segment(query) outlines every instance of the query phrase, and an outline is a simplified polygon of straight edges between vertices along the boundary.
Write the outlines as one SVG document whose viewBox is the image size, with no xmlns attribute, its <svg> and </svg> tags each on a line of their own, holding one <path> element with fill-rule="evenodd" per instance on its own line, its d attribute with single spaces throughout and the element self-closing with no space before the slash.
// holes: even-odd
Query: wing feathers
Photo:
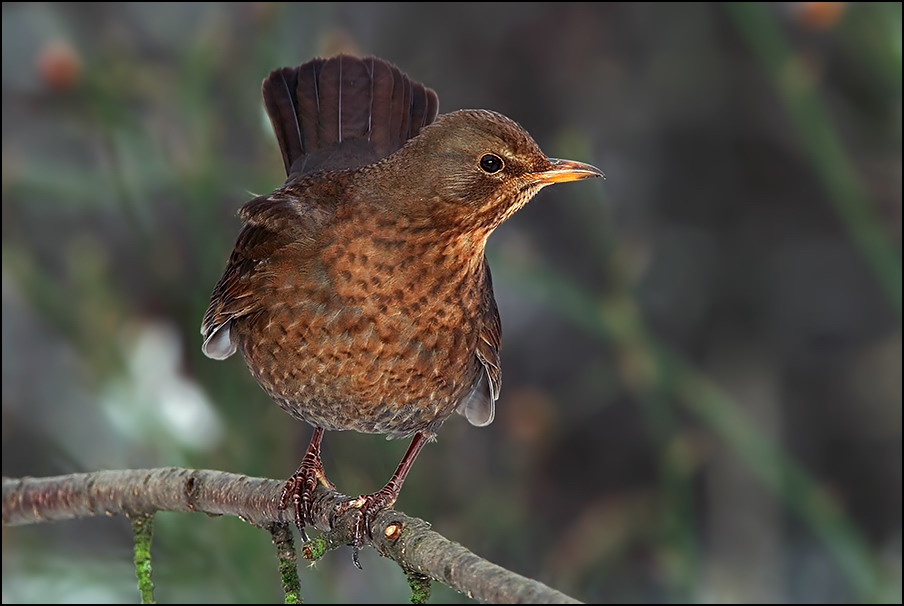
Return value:
<svg viewBox="0 0 904 606">
<path fill-rule="evenodd" d="M 265 80 L 262 87 L 262 92 L 265 106 L 281 150 L 287 173 L 294 159 L 303 154 L 304 146 L 296 106 L 297 71 L 293 68 L 282 68 L 271 73 L 270 77 Z"/>
<path fill-rule="evenodd" d="M 419 83 L 412 83 L 411 94 L 411 104 L 409 130 L 407 138 L 411 138 L 417 135 L 425 124 L 427 107 L 427 96 L 425 87 Z"/>
<path fill-rule="evenodd" d="M 488 261 L 484 257 L 484 278 L 486 287 L 483 291 L 483 297 L 481 307 L 481 328 L 477 346 L 476 356 L 481 364 L 481 369 L 470 392 L 463 398 L 457 409 L 474 426 L 485 426 L 493 422 L 495 414 L 495 402 L 498 398 L 501 388 L 501 369 L 499 352 L 501 345 L 501 325 L 492 287 L 492 282 Z"/>
<path fill-rule="evenodd" d="M 296 91 L 297 109 L 303 135 L 303 147 L 302 154 L 306 154 L 318 148 L 319 142 L 320 96 L 318 83 L 321 69 L 324 62 L 324 59 L 315 59 L 295 69 L 298 75 Z M 293 165 L 298 158 L 292 158 Z"/>
<path fill-rule="evenodd" d="M 370 129 L 372 106 L 372 74 L 363 60 L 351 57 L 346 57 L 340 63 L 341 67 L 340 118 L 341 118 L 340 141 L 358 137 L 367 137 Z"/>
<path fill-rule="evenodd" d="M 374 57 L 359 59 L 345 54 L 328 59 L 317 58 L 293 68 L 286 67 L 272 71 L 261 86 L 264 103 L 280 148 L 289 180 L 322 170 L 342 170 L 356 168 L 388 156 L 435 119 L 438 105 L 437 93 L 411 80 L 394 65 Z M 218 360 L 235 352 L 230 330 L 233 319 L 254 313 L 258 301 L 250 295 L 252 282 L 265 274 L 268 260 L 286 245 L 310 242 L 330 211 L 312 202 L 265 196 L 253 200 L 243 207 L 240 214 L 245 223 L 223 275 L 215 288 L 202 324 L 205 354 Z"/>
<path fill-rule="evenodd" d="M 337 59 L 325 61 L 318 82 L 319 86 L 318 90 L 320 102 L 319 110 L 318 133 L 320 141 L 324 144 L 335 142 L 341 142 L 340 133 L 341 107 L 342 102 L 341 93 L 341 70 L 343 57 L 339 55 Z"/>
<path fill-rule="evenodd" d="M 361 59 L 344 54 L 328 59 L 314 59 L 295 68 L 283 68 L 273 71 L 264 82 L 262 89 L 265 105 L 280 147 L 288 175 L 301 175 L 322 170 L 352 168 L 381 159 L 394 152 L 436 117 L 438 102 L 435 92 L 410 79 L 397 68 L 382 60 L 372 57 Z"/>
<path fill-rule="evenodd" d="M 396 149 L 396 143 L 391 137 L 392 108 L 393 94 L 395 82 L 393 68 L 385 62 L 368 58 L 371 64 L 372 82 L 372 88 L 369 137 L 377 154 L 381 158 L 387 156 Z"/>
</svg>

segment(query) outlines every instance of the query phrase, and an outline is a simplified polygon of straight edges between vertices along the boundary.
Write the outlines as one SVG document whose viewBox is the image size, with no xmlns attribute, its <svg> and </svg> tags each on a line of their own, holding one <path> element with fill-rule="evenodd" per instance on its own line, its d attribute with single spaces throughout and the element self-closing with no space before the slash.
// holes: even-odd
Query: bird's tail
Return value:
<svg viewBox="0 0 904 606">
<path fill-rule="evenodd" d="M 296 67 L 286 67 L 275 70 L 264 80 L 262 90 L 266 109 L 274 129 L 284 161 L 287 175 L 303 174 L 336 168 L 350 168 L 371 163 L 391 154 L 436 118 L 438 107 L 436 92 L 412 80 L 392 64 L 374 57 L 358 58 L 344 54 L 327 59 L 318 58 Z"/>
</svg>

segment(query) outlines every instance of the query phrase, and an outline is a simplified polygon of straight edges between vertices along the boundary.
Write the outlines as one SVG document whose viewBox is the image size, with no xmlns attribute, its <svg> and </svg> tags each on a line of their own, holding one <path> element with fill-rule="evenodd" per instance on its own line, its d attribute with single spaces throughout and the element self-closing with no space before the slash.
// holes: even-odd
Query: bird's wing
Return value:
<svg viewBox="0 0 904 606">
<path fill-rule="evenodd" d="M 259 283 L 268 279 L 270 261 L 290 244 L 297 249 L 311 248 L 315 246 L 316 235 L 331 215 L 329 207 L 299 200 L 280 189 L 272 194 L 255 198 L 241 208 L 238 215 L 245 221 L 223 275 L 215 287 L 201 326 L 201 333 L 205 338 L 202 348 L 205 355 L 214 359 L 224 359 L 236 352 L 236 346 L 230 333 L 231 324 L 235 319 L 251 315 L 259 310 L 260 299 L 254 295 L 261 292 Z"/>
<path fill-rule="evenodd" d="M 411 79 L 392 64 L 374 57 L 358 58 L 346 55 L 340 55 L 329 59 L 314 59 L 296 67 L 286 67 L 275 70 L 264 80 L 262 90 L 265 106 L 279 144 L 287 174 L 290 179 L 325 170 L 345 170 L 371 164 L 391 154 L 437 117 L 438 97 L 434 91 Z"/>
<path fill-rule="evenodd" d="M 215 288 L 201 328 L 204 337 L 203 352 L 210 357 L 222 360 L 237 351 L 230 330 L 233 320 L 253 314 L 260 308 L 254 281 L 267 280 L 269 262 L 290 244 L 296 253 L 314 247 L 314 241 L 337 198 L 336 192 L 325 192 L 306 201 L 286 194 L 287 190 L 310 192 L 313 173 L 354 169 L 377 161 L 391 154 L 436 118 L 439 103 L 435 92 L 412 80 L 390 63 L 373 57 L 363 59 L 341 55 L 328 59 L 315 59 L 297 67 L 276 69 L 263 81 L 262 92 L 266 109 L 275 132 L 288 176 L 287 185 L 273 194 L 253 199 L 239 212 L 245 223 L 223 275 Z"/>
<path fill-rule="evenodd" d="M 471 390 L 458 406 L 458 412 L 467 418 L 470 423 L 476 426 L 485 426 L 491 424 L 495 415 L 495 402 L 499 397 L 502 376 L 499 350 L 501 346 L 501 323 L 493 292 L 490 266 L 484 257 L 484 280 L 485 286 L 481 303 L 481 328 L 478 341 L 476 355 L 481 364 L 483 372 L 480 372 Z"/>
</svg>

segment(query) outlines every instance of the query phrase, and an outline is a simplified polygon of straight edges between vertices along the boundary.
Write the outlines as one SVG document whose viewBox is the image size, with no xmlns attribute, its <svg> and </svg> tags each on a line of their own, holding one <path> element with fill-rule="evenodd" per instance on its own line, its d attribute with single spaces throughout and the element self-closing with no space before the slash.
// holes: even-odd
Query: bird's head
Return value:
<svg viewBox="0 0 904 606">
<path fill-rule="evenodd" d="M 439 225 L 453 224 L 467 231 L 489 233 L 531 199 L 541 188 L 554 183 L 604 176 L 600 170 L 590 165 L 572 161 L 548 158 L 525 129 L 512 120 L 498 113 L 485 110 L 461 110 L 440 116 L 382 164 L 397 176 L 396 198 L 405 209 L 413 213 L 429 212 Z"/>
</svg>

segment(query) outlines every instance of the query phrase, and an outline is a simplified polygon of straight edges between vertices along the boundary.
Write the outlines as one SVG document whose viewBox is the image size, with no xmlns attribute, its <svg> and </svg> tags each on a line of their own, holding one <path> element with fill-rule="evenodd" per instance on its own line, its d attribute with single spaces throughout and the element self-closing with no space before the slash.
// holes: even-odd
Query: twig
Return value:
<svg viewBox="0 0 904 606">
<path fill-rule="evenodd" d="M 154 585 L 152 580 L 151 551 L 151 543 L 153 535 L 153 515 L 139 515 L 130 517 L 134 538 L 134 561 L 139 590 L 142 604 L 155 604 L 154 591 Z"/>
<path fill-rule="evenodd" d="M 297 568 L 297 554 L 295 549 L 293 535 L 287 523 L 275 523 L 268 526 L 277 554 L 280 577 L 285 597 L 284 604 L 296 604 L 301 603 L 300 581 Z"/>
<path fill-rule="evenodd" d="M 278 508 L 283 482 L 215 471 L 174 468 L 108 471 L 43 478 L 3 479 L 2 521 L 4 526 L 10 526 L 104 515 L 122 514 L 132 517 L 163 511 L 197 511 L 209 514 L 235 515 L 261 528 L 268 528 L 275 523 L 284 524 L 291 516 Z M 432 530 L 427 523 L 396 510 L 385 510 L 377 515 L 373 527 L 373 537 L 366 540 L 381 553 L 397 562 L 407 574 L 416 573 L 441 582 L 477 600 L 496 603 L 579 603 L 572 598 L 541 583 L 514 573 L 483 559 Z M 312 504 L 313 517 L 317 528 L 330 533 L 333 544 L 339 536 L 344 543 L 350 543 L 355 511 L 351 509 L 341 516 L 334 513 L 345 496 L 319 486 Z"/>
</svg>

